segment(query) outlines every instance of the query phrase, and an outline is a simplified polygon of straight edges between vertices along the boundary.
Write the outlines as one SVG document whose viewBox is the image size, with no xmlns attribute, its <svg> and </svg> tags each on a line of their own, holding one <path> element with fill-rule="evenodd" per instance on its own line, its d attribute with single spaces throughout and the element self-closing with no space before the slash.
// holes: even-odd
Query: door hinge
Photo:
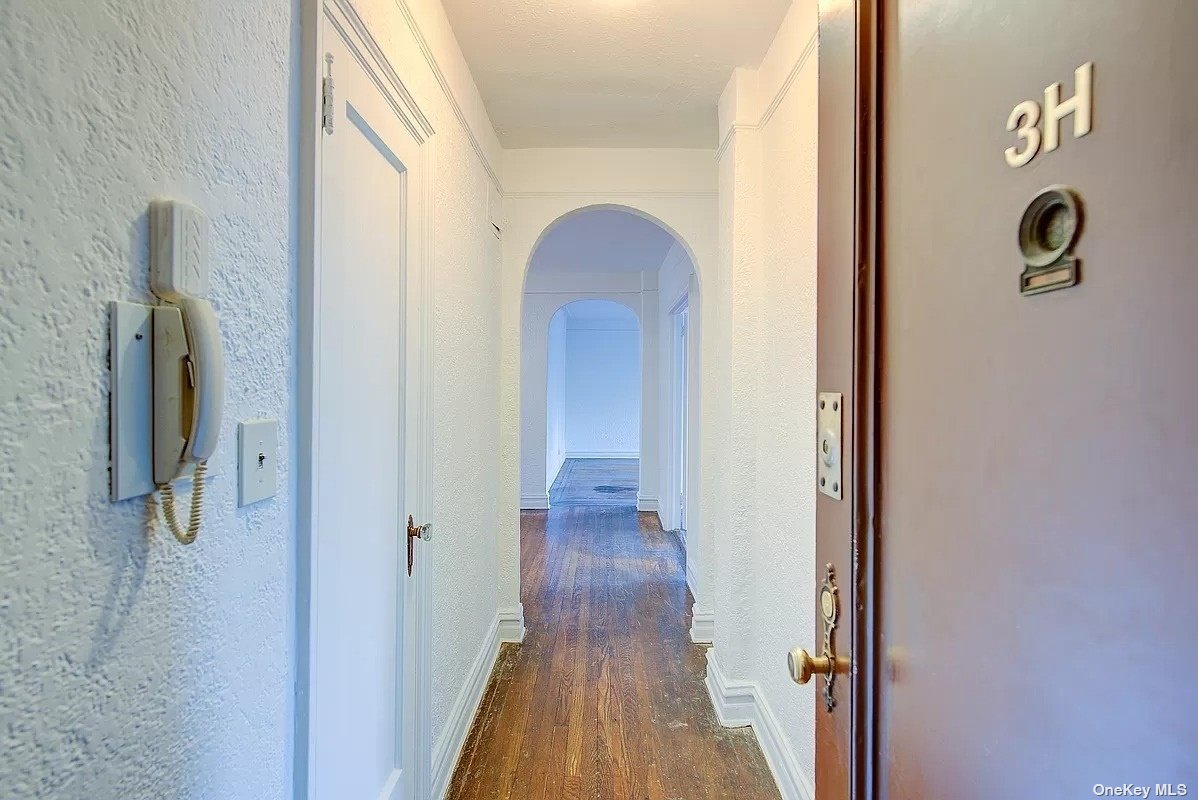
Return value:
<svg viewBox="0 0 1198 800">
<path fill-rule="evenodd" d="M 334 130 L 335 115 L 334 94 L 334 83 L 332 72 L 333 56 L 326 53 L 327 74 L 322 80 L 322 125 L 325 133 L 331 135 Z"/>
</svg>

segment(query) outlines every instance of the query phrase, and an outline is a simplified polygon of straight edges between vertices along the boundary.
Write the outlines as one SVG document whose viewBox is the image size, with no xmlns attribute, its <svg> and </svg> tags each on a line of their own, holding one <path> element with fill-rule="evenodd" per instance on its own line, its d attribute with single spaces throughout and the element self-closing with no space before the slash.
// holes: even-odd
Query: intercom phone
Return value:
<svg viewBox="0 0 1198 800">
<path fill-rule="evenodd" d="M 112 385 L 112 498 L 119 500 L 160 491 L 164 516 L 173 535 L 185 545 L 195 541 L 201 525 L 206 462 L 215 450 L 220 430 L 224 390 L 224 367 L 220 333 L 214 309 L 204 297 L 208 291 L 208 220 L 198 208 L 178 201 L 164 200 L 151 203 L 149 213 L 151 291 L 161 302 L 151 306 L 120 302 L 112 303 L 111 339 Z M 185 525 L 179 520 L 172 482 L 190 475 L 193 479 L 192 506 Z"/>
<path fill-rule="evenodd" d="M 202 297 L 208 293 L 207 243 L 208 220 L 199 209 L 177 201 L 155 201 L 150 206 L 151 291 L 165 303 L 153 307 L 153 479 L 162 496 L 164 515 L 174 535 L 183 543 L 193 542 L 200 529 L 206 462 L 215 450 L 220 429 L 224 390 L 224 363 L 218 322 L 212 305 Z M 192 505 L 186 528 L 177 519 L 172 482 L 190 471 L 194 469 Z"/>
</svg>

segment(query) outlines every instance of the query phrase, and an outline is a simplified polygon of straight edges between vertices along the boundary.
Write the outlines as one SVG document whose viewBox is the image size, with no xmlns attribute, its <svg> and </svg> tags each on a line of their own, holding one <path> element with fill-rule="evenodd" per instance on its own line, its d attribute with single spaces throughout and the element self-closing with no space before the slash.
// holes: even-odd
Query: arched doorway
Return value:
<svg viewBox="0 0 1198 800">
<path fill-rule="evenodd" d="M 499 521 L 497 526 L 500 638 L 519 642 L 524 632 L 521 580 L 521 507 L 536 504 L 526 493 L 538 483 L 525 477 L 529 471 L 543 472 L 546 461 L 544 440 L 523 448 L 522 415 L 530 403 L 544 402 L 544 356 L 530 357 L 553 312 L 537 311 L 528 300 L 530 295 L 572 288 L 580 290 L 570 299 L 605 297 L 624 301 L 648 288 L 657 292 L 659 304 L 644 304 L 655 319 L 642 318 L 642 330 L 658 332 L 658 344 L 645 350 L 657 360 L 653 372 L 664 382 L 670 356 L 660 333 L 676 303 L 685 297 L 688 308 L 687 378 L 688 420 L 685 478 L 689 491 L 686 500 L 686 580 L 693 596 L 691 636 L 695 642 L 711 643 L 714 617 L 708 598 L 714 579 L 713 563 L 705 555 L 713 552 L 710 499 L 701 491 L 708 462 L 718 455 L 712 441 L 719 434 L 713 417 L 704 413 L 705 398 L 714 397 L 719 371 L 718 337 L 704 337 L 705 323 L 716 324 L 710 313 L 719 299 L 707 290 L 717 265 L 716 221 L 712 196 L 705 194 L 652 195 L 590 194 L 581 201 L 577 193 L 516 194 L 505 200 L 505 225 L 502 232 L 504 277 L 501 287 L 504 320 L 500 348 L 505 377 L 500 431 L 501 459 Z M 671 268 L 650 274 L 655 283 L 643 287 L 638 277 L 626 273 L 621 291 L 611 298 L 590 276 L 578 276 L 582 289 L 540 276 L 534 264 L 544 242 L 564 227 L 597 211 L 622 211 L 669 235 Z M 657 469 L 658 491 L 639 505 L 657 510 L 664 495 L 664 509 L 671 508 L 669 488 Z M 658 388 L 658 409 L 651 418 L 660 420 L 663 405 L 669 409 L 668 386 Z M 539 493 L 541 506 L 549 504 L 543 476 Z M 659 460 L 669 455 L 654 449 Z M 666 528 L 676 526 L 663 517 Z"/>
<path fill-rule="evenodd" d="M 699 495 L 701 460 L 701 301 L 699 272 L 691 246 L 656 216 L 627 205 L 597 204 L 569 210 L 548 221 L 535 237 L 529 237 L 520 301 L 519 390 L 519 508 L 529 510 L 549 508 L 551 489 L 563 454 L 552 452 L 546 413 L 549 388 L 549 330 L 555 313 L 564 306 L 580 300 L 606 300 L 629 307 L 639 320 L 641 333 L 641 418 L 636 506 L 639 511 L 656 514 L 663 529 L 675 532 L 685 550 L 687 582 L 695 599 L 693 634 L 696 641 L 710 641 L 710 610 L 699 602 L 704 546 Z M 686 309 L 687 328 L 680 356 L 677 330 L 680 309 Z M 686 414 L 685 425 L 677 416 Z"/>
</svg>

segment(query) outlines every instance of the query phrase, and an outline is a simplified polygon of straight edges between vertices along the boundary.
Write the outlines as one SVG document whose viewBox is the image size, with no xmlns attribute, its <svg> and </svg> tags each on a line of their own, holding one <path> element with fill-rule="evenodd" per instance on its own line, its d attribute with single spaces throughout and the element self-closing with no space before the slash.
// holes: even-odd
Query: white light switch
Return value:
<svg viewBox="0 0 1198 800">
<path fill-rule="evenodd" d="M 277 483 L 277 459 L 278 439 L 277 420 L 271 419 L 242 421 L 239 426 L 239 506 L 245 506 L 276 495 Z"/>
</svg>

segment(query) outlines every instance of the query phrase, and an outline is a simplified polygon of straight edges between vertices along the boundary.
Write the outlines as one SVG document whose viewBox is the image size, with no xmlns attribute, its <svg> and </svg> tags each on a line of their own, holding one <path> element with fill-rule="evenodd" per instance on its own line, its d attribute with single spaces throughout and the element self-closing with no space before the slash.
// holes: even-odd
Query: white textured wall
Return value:
<svg viewBox="0 0 1198 800">
<path fill-rule="evenodd" d="M 294 199 L 293 3 L 232 4 L 210 0 L 59 1 L 3 3 L 0 13 L 0 344 L 0 794 L 7 798 L 237 799 L 284 798 L 290 784 L 293 662 L 292 411 L 294 241 L 291 228 Z M 221 322 L 228 376 L 224 424 L 211 467 L 203 530 L 194 546 L 182 547 L 165 530 L 147 538 L 144 501 L 108 502 L 107 301 L 148 299 L 146 203 L 163 194 L 190 198 L 211 216 L 211 297 Z M 257 506 L 236 509 L 235 425 L 250 416 L 280 418 L 279 495 Z"/>
<path fill-rule="evenodd" d="M 637 315 L 624 308 L 624 313 L 617 318 L 598 320 L 568 319 L 566 331 L 566 376 L 565 411 L 567 454 L 572 457 L 640 456 L 641 400 L 642 372 L 641 337 Z M 643 378 L 652 381 L 656 375 L 647 373 Z"/>
<path fill-rule="evenodd" d="M 787 675 L 785 654 L 793 645 L 814 646 L 816 573 L 815 557 L 814 418 L 816 331 L 816 266 L 817 62 L 813 42 L 817 22 L 814 4 L 795 4 L 759 70 L 737 70 L 721 102 L 721 127 L 730 137 L 720 159 L 720 241 L 722 273 L 730 280 L 731 360 L 730 455 L 717 489 L 729 502 L 723 524 L 742 532 L 742 536 L 717 539 L 715 655 L 730 680 L 753 682 L 780 725 L 791 755 L 809 778 L 814 774 L 813 721 L 815 692 L 796 689 Z"/>
<path fill-rule="evenodd" d="M 290 796 L 294 649 L 292 443 L 296 173 L 298 130 L 298 0 L 235 4 L 204 0 L 102 0 L 89 4 L 57 0 L 0 7 L 0 251 L 0 450 L 0 750 L 0 794 L 6 798 L 282 798 Z M 434 515 L 439 533 L 433 548 L 433 734 L 438 737 L 496 612 L 496 540 L 499 481 L 499 246 L 486 220 L 489 178 L 479 153 L 499 169 L 499 148 L 438 1 L 356 0 L 356 6 L 437 130 L 429 175 L 434 182 Z M 184 549 L 162 535 L 146 540 L 139 501 L 111 505 L 107 499 L 106 302 L 147 298 L 145 203 L 159 194 L 186 195 L 212 216 L 212 297 L 221 321 L 228 373 L 225 425 L 211 468 L 204 530 L 197 544 Z M 235 421 L 262 415 L 281 419 L 280 493 L 273 501 L 236 509 Z M 428 63 L 435 57 L 476 135 L 472 144 Z M 410 29 L 404 9 L 420 27 L 426 53 Z"/>
<path fill-rule="evenodd" d="M 818 81 L 817 56 L 811 52 L 760 132 L 762 162 L 769 177 L 763 183 L 762 277 L 764 282 L 763 309 L 770 324 L 761 341 L 766 371 L 758 393 L 756 492 L 760 546 L 753 548 L 755 655 L 750 679 L 758 683 L 807 775 L 814 779 L 814 737 L 812 730 L 816 692 L 797 691 L 787 672 L 785 653 L 797 644 L 816 649 L 815 476 L 814 444 L 816 436 L 813 399 L 816 394 L 817 95 Z M 759 85 L 775 96 L 814 35 L 817 24 L 815 5 L 796 4 L 759 72 Z"/>
</svg>

